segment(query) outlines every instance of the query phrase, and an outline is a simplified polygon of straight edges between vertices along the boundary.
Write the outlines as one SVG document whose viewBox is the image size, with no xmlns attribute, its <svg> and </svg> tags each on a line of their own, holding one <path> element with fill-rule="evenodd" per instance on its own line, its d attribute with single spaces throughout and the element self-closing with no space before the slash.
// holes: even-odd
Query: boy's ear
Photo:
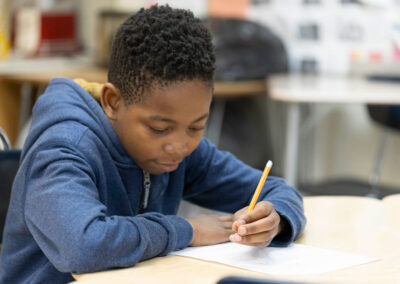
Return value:
<svg viewBox="0 0 400 284">
<path fill-rule="evenodd" d="M 123 99 L 118 88 L 114 85 L 108 82 L 103 85 L 101 96 L 101 104 L 104 111 L 107 117 L 111 120 L 116 120 L 117 118 L 117 113 L 119 109 L 122 105 L 123 103 Z"/>
</svg>

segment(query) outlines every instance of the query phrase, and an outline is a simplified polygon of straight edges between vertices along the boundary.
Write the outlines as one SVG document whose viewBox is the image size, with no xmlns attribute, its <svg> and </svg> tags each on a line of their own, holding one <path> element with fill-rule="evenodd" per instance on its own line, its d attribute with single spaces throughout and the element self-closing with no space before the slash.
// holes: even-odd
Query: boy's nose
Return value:
<svg viewBox="0 0 400 284">
<path fill-rule="evenodd" d="M 169 143 L 164 146 L 164 149 L 166 153 L 172 156 L 177 160 L 181 160 L 187 155 L 188 151 L 188 143 L 184 142 L 171 142 L 173 143 Z"/>
</svg>

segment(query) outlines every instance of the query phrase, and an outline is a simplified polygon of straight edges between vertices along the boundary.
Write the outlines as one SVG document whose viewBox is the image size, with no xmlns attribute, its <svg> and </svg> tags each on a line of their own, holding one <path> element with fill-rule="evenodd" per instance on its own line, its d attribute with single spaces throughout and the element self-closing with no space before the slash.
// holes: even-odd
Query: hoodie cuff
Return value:
<svg viewBox="0 0 400 284">
<path fill-rule="evenodd" d="M 285 219 L 287 221 L 288 227 L 274 238 L 269 246 L 276 247 L 285 247 L 291 244 L 299 234 L 301 230 L 301 225 L 296 225 L 297 218 L 289 207 L 285 203 L 281 202 L 272 202 L 277 213 L 280 215 L 281 219 Z"/>
<path fill-rule="evenodd" d="M 172 215 L 167 216 L 169 217 L 171 222 L 174 226 L 176 231 L 176 242 L 174 250 L 177 250 L 185 248 L 191 243 L 193 236 L 193 229 L 189 222 L 184 219 L 184 218 L 178 216 Z"/>
</svg>

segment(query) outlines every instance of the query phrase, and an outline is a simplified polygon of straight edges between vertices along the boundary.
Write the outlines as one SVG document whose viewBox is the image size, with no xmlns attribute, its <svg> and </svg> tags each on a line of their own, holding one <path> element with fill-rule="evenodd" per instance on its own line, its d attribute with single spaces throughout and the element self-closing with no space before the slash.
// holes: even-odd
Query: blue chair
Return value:
<svg viewBox="0 0 400 284">
<path fill-rule="evenodd" d="M 19 162 L 21 151 L 19 150 L 12 150 L 7 136 L 4 131 L 0 127 L 0 141 L 2 148 L 0 151 L 0 215 L 0 241 L 2 238 L 3 230 L 8 207 L 9 204 L 12 185 L 16 174 L 19 167 Z"/>
<path fill-rule="evenodd" d="M 4 129 L 0 127 L 0 150 L 9 150 L 11 147 L 10 141 Z"/>
<path fill-rule="evenodd" d="M 378 185 L 379 181 L 380 173 L 384 157 L 387 141 L 388 136 L 391 131 L 400 131 L 400 106 L 392 105 L 368 105 L 367 107 L 369 115 L 374 122 L 383 127 L 383 131 L 378 145 L 378 150 L 376 154 L 372 173 L 369 180 L 369 183 L 371 187 L 371 191 L 368 195 L 372 197 L 382 198 L 382 194 L 380 186 Z M 395 83 L 400 83 L 400 76 L 382 75 L 372 75 L 367 77 L 369 80 L 386 82 Z"/>
<path fill-rule="evenodd" d="M 381 189 L 379 185 L 379 179 L 387 143 L 387 139 L 390 131 L 400 131 L 400 106 L 386 105 L 367 105 L 369 115 L 374 122 L 383 127 L 383 131 L 379 142 L 372 173 L 370 176 L 369 183 L 371 187 L 371 192 L 367 195 L 376 198 L 383 198 L 382 194 Z"/>
</svg>

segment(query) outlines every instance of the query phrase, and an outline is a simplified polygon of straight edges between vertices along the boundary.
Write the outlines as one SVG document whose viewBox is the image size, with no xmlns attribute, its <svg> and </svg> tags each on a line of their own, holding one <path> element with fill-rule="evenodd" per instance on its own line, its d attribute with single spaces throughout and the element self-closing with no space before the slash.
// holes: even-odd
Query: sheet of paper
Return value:
<svg viewBox="0 0 400 284">
<path fill-rule="evenodd" d="M 378 259 L 342 252 L 303 245 L 293 244 L 288 247 L 282 248 L 267 247 L 265 248 L 258 248 L 231 243 L 225 243 L 223 244 L 199 247 L 189 247 L 179 251 L 170 253 L 174 255 L 186 256 L 200 259 L 217 262 L 254 271 L 275 275 L 293 275 L 318 274 L 378 260 Z"/>
</svg>

